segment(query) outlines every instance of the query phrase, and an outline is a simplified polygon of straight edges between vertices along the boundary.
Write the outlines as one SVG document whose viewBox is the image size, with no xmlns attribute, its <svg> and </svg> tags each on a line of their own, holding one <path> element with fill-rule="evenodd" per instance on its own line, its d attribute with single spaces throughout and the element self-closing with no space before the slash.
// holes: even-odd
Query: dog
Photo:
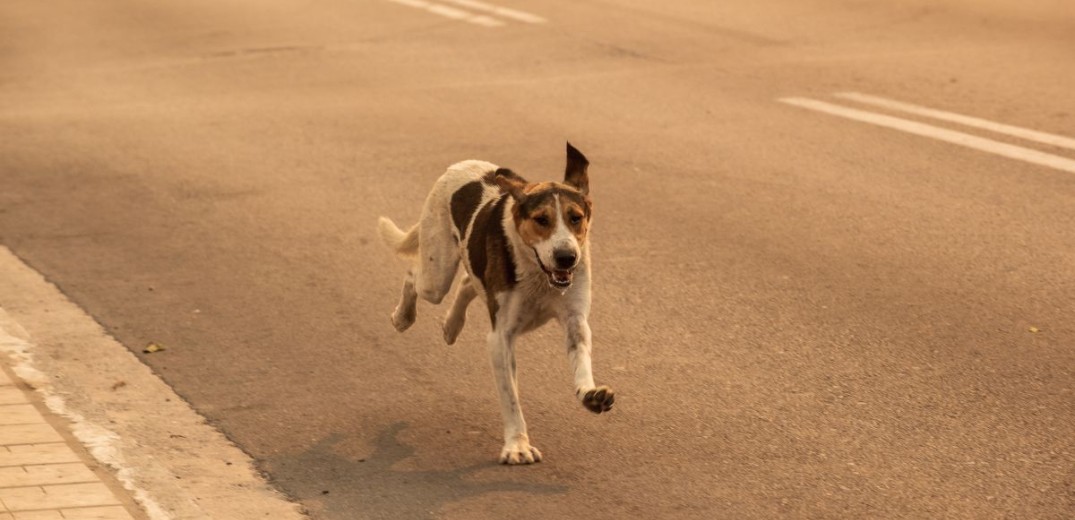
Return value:
<svg viewBox="0 0 1075 520">
<path fill-rule="evenodd" d="M 591 303 L 590 256 L 588 238 L 592 217 L 592 202 L 589 194 L 588 159 L 568 142 L 564 182 L 530 183 L 515 172 L 485 161 L 469 160 L 452 165 L 437 181 L 425 201 L 419 221 L 405 233 L 388 218 L 380 217 L 377 230 L 385 243 L 398 255 L 414 259 L 404 278 L 401 298 L 390 319 L 400 333 L 415 322 L 417 297 L 438 305 L 449 292 L 462 262 L 465 270 L 457 284 L 454 297 L 443 323 L 444 342 L 453 345 L 464 325 L 468 305 L 479 296 L 486 302 L 492 328 L 487 338 L 504 424 L 504 443 L 499 456 L 500 464 L 531 464 L 542 460 L 542 454 L 530 441 L 519 400 L 515 353 L 515 339 L 555 318 L 563 326 L 568 357 L 573 371 L 575 396 L 587 410 L 599 414 L 611 410 L 615 397 L 611 388 L 594 384 L 591 357 L 591 330 L 587 320 Z"/>
</svg>

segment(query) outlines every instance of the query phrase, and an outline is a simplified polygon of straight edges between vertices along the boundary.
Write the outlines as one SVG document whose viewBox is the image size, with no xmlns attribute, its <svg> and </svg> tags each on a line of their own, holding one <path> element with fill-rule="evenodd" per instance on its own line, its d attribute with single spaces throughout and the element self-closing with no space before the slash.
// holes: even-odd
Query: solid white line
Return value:
<svg viewBox="0 0 1075 520">
<path fill-rule="evenodd" d="M 499 27 L 504 25 L 503 22 L 485 15 L 476 15 L 466 11 L 452 7 L 423 0 L 388 0 L 390 1 L 402 5 L 427 11 L 450 19 L 467 22 L 486 27 Z"/>
<path fill-rule="evenodd" d="M 519 10 L 503 7 L 475 0 L 442 0 L 476 10 L 492 13 L 503 17 L 527 23 L 538 24 L 545 23 L 547 20 L 539 16 Z"/>
<path fill-rule="evenodd" d="M 1075 160 L 980 137 L 913 121 L 804 98 L 792 98 L 779 98 L 780 102 L 830 114 L 939 140 L 973 149 L 1068 172 L 1075 173 Z"/>
<path fill-rule="evenodd" d="M 1075 139 L 1059 135 L 1047 133 L 973 117 L 879 97 L 855 92 L 843 92 L 833 94 L 837 97 L 893 110 L 960 124 L 1050 145 L 1075 150 Z"/>
</svg>

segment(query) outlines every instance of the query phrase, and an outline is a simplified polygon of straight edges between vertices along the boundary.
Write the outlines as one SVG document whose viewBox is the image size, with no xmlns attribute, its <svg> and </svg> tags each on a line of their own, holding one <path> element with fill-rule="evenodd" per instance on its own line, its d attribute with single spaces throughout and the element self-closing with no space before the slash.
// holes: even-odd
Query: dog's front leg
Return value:
<svg viewBox="0 0 1075 520">
<path fill-rule="evenodd" d="M 502 464 L 528 464 L 541 461 L 541 452 L 535 447 L 530 445 L 525 422 L 519 401 L 514 346 L 514 333 L 494 329 L 487 338 L 499 396 L 504 424 L 504 444 L 499 459 Z"/>
<path fill-rule="evenodd" d="M 595 386 L 592 370 L 591 354 L 592 344 L 592 335 L 587 319 L 584 315 L 576 315 L 566 318 L 565 327 L 568 356 L 573 370 L 576 395 L 587 409 L 595 413 L 609 412 L 614 402 L 614 394 L 611 388 L 603 385 L 599 387 Z"/>
</svg>

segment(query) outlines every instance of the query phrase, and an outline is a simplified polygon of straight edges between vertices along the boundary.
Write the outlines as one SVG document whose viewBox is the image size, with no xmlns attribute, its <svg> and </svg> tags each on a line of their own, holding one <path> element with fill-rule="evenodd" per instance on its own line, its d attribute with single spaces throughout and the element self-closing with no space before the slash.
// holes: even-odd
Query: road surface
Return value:
<svg viewBox="0 0 1075 520">
<path fill-rule="evenodd" d="M 1075 151 L 1063 139 L 1075 136 L 1075 11 L 1070 2 L 981 0 L 691 2 L 504 0 L 496 5 L 463 1 L 168 0 L 159 2 L 7 0 L 0 8 L 0 242 L 47 276 L 259 463 L 275 484 L 321 519 L 778 518 L 1071 518 L 1075 512 L 1075 174 Z M 417 325 L 400 336 L 388 322 L 405 268 L 375 238 L 376 216 L 412 223 L 431 184 L 447 165 L 468 158 L 488 159 L 538 181 L 560 178 L 567 138 L 592 162 L 595 374 L 618 392 L 613 413 L 594 417 L 574 401 L 567 361 L 555 325 L 528 336 L 520 347 L 521 396 L 533 439 L 547 460 L 530 468 L 498 466 L 500 420 L 484 340 L 488 322 L 477 304 L 456 346 L 441 343 L 441 308 L 422 303 Z M 150 341 L 168 346 L 162 353 L 141 354 Z"/>
</svg>

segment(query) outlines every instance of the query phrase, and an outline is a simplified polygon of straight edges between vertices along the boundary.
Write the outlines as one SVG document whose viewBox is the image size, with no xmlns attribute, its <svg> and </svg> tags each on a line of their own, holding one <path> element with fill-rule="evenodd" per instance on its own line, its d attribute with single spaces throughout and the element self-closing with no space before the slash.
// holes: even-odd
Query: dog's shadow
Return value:
<svg viewBox="0 0 1075 520">
<path fill-rule="evenodd" d="M 279 457 L 271 461 L 272 466 L 285 471 L 279 482 L 287 491 L 309 505 L 317 517 L 350 519 L 355 518 L 418 519 L 431 518 L 446 504 L 489 493 L 516 492 L 545 495 L 562 494 L 569 489 L 565 486 L 544 484 L 531 482 L 474 480 L 466 478 L 477 471 L 490 468 L 492 462 L 473 465 L 450 470 L 410 471 L 394 469 L 395 464 L 411 456 L 416 450 L 399 442 L 397 435 L 409 425 L 399 421 L 383 430 L 376 439 L 374 452 L 365 459 L 349 459 L 335 453 L 334 446 L 343 440 L 340 435 L 331 435 L 296 457 Z M 301 478 L 309 471 L 309 478 Z M 325 515 L 316 514 L 320 509 Z"/>
</svg>

